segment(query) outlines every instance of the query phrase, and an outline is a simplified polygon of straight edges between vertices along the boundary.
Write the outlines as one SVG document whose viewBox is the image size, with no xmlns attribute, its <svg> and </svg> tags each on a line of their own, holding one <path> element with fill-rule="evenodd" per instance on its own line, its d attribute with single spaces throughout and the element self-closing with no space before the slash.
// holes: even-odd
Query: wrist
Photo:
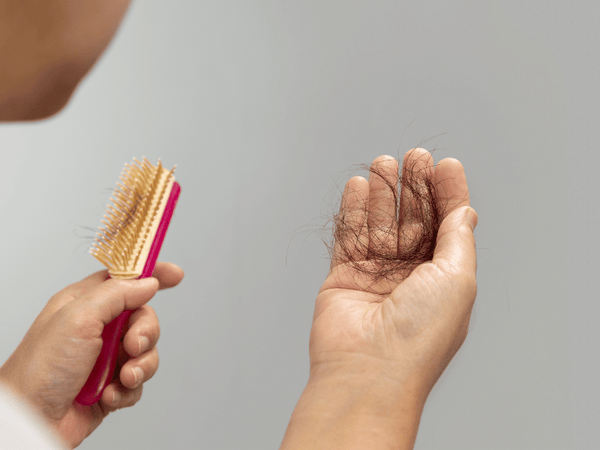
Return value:
<svg viewBox="0 0 600 450">
<path fill-rule="evenodd" d="M 386 372 L 367 365 L 349 367 L 336 365 L 312 367 L 309 381 L 294 411 L 281 448 L 287 450 L 305 448 L 318 449 L 323 448 L 350 449 L 409 449 L 413 447 L 426 395 L 412 383 L 400 380 Z"/>
</svg>

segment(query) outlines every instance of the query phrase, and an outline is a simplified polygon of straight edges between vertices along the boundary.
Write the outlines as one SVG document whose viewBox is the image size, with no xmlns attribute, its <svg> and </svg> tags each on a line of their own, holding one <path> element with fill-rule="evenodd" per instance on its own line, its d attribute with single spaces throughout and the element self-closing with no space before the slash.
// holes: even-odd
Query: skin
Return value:
<svg viewBox="0 0 600 450">
<path fill-rule="evenodd" d="M 413 449 L 422 410 L 428 395 L 437 380 L 466 338 L 470 316 L 476 295 L 476 256 L 473 230 L 477 223 L 477 215 L 469 205 L 468 189 L 463 167 L 458 160 L 447 158 L 434 167 L 431 155 L 424 149 L 413 149 L 404 156 L 404 167 L 411 158 L 436 182 L 440 202 L 448 202 L 446 215 L 439 230 L 433 260 L 420 265 L 408 275 L 399 273 L 396 279 L 371 286 L 365 275 L 333 258 L 330 272 L 317 297 L 310 339 L 310 375 L 308 383 L 294 411 L 282 444 L 281 449 Z M 394 220 L 380 211 L 395 212 L 392 194 L 376 176 L 368 181 L 361 177 L 353 177 L 345 186 L 341 207 L 356 226 L 355 233 L 349 233 L 348 239 L 369 243 L 390 235 L 384 230 L 395 226 Z M 388 173 L 392 183 L 397 175 L 398 162 L 390 156 L 381 156 L 373 162 Z M 403 215 L 413 199 L 402 190 L 399 215 Z M 413 232 L 419 225 L 408 219 L 400 232 Z M 355 258 L 368 264 L 367 254 L 355 254 Z"/>
<path fill-rule="evenodd" d="M 42 119 L 54 115 L 66 105 L 75 89 L 109 44 L 129 6 L 129 0 L 88 0 L 84 2 L 77 0 L 0 0 L 0 87 L 0 121 L 21 121 Z"/>
<path fill-rule="evenodd" d="M 52 297 L 36 319 L 15 351 L 0 369 L 0 382 L 14 390 L 48 421 L 49 425 L 70 448 L 76 447 L 97 427 L 108 414 L 118 409 L 133 406 L 141 397 L 144 383 L 154 375 L 158 368 L 159 360 L 156 346 L 160 333 L 158 319 L 153 309 L 146 304 L 158 290 L 174 287 L 182 280 L 184 273 L 178 266 L 168 263 L 157 263 L 153 277 L 141 280 L 107 280 L 107 271 L 101 271 L 67 287 Z M 121 347 L 121 353 L 112 383 L 107 387 L 98 403 L 85 407 L 73 402 L 87 379 L 100 352 L 102 341 L 101 335 L 104 327 L 124 310 L 135 310 L 124 333 Z"/>
</svg>

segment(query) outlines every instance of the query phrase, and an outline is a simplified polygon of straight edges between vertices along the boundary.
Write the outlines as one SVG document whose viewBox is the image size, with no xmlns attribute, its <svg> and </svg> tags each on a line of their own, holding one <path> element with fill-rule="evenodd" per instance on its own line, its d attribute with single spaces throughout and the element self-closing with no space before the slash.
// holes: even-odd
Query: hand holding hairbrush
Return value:
<svg viewBox="0 0 600 450">
<path fill-rule="evenodd" d="M 102 221 L 104 225 L 99 231 L 90 253 L 108 268 L 109 278 L 130 279 L 150 278 L 154 270 L 158 256 L 182 188 L 174 179 L 174 168 L 170 171 L 164 168 L 159 161 L 157 166 L 152 165 L 145 157 L 142 162 L 135 159 L 132 165 L 127 164 L 114 191 L 113 205 L 109 205 Z M 78 403 L 85 406 L 94 404 L 101 398 L 104 390 L 112 380 L 117 361 L 122 332 L 133 311 L 125 311 L 105 327 L 102 336 L 103 343 L 101 351 L 89 377 L 76 399 Z"/>
</svg>

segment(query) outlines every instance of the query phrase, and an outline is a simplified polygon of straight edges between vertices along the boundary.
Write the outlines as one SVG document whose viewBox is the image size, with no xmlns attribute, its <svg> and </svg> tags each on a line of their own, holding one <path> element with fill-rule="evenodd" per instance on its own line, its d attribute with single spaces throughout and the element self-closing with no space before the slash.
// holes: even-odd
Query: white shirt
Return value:
<svg viewBox="0 0 600 450">
<path fill-rule="evenodd" d="M 11 391 L 0 384 L 0 450 L 64 450 L 65 448 L 53 434 L 39 417 L 21 400 Z"/>
</svg>

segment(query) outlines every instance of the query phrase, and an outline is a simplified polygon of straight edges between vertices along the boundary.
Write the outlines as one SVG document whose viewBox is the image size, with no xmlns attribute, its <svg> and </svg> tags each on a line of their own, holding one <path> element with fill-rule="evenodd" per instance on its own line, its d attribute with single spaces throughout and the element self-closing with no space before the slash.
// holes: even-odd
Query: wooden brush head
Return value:
<svg viewBox="0 0 600 450">
<path fill-rule="evenodd" d="M 106 226 L 100 228 L 90 253 L 104 265 L 112 278 L 135 279 L 141 276 L 148 258 L 175 181 L 173 173 L 175 168 L 170 171 L 164 168 L 159 160 L 157 167 L 153 165 L 144 157 L 142 162 L 134 158 L 134 164 L 126 164 L 111 200 L 114 205 L 108 205 L 102 223 Z"/>
</svg>

